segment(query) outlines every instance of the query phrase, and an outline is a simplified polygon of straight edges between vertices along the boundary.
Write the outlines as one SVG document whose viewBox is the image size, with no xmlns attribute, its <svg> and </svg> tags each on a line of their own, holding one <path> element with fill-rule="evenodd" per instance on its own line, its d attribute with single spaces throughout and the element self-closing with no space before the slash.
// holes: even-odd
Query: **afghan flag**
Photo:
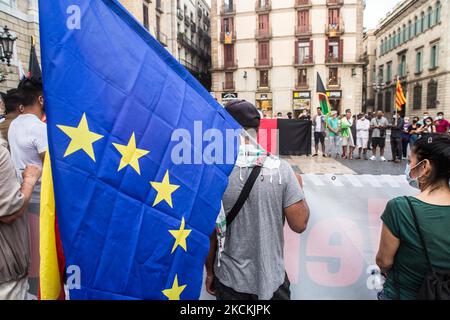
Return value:
<svg viewBox="0 0 450 320">
<path fill-rule="evenodd" d="M 319 73 L 317 73 L 317 84 L 316 88 L 319 100 L 319 103 L 322 110 L 322 112 L 326 117 L 331 111 L 331 109 L 328 97 L 326 91 L 325 87 Z"/>
<path fill-rule="evenodd" d="M 396 90 L 396 94 L 395 103 L 397 111 L 400 112 L 404 111 L 407 101 L 405 96 L 399 79 L 397 79 Z"/>
</svg>

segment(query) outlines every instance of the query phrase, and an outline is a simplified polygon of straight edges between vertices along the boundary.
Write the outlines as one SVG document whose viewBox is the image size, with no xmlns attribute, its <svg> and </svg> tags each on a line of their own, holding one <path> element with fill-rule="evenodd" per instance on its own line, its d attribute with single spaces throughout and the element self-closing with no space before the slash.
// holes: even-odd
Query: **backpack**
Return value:
<svg viewBox="0 0 450 320">
<path fill-rule="evenodd" d="M 405 197 L 407 201 L 414 220 L 416 230 L 419 235 L 422 246 L 423 247 L 428 267 L 428 271 L 424 279 L 421 287 L 418 292 L 417 299 L 420 300 L 450 300 L 450 270 L 438 270 L 433 268 L 428 252 L 424 236 L 421 230 L 415 211 L 409 198 Z"/>
</svg>

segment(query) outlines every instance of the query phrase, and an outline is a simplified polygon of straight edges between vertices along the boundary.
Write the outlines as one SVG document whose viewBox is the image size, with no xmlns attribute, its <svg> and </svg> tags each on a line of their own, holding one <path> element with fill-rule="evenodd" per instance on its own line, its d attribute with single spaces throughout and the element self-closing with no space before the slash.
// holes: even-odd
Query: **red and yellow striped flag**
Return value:
<svg viewBox="0 0 450 320">
<path fill-rule="evenodd" d="M 53 183 L 49 152 L 44 159 L 41 189 L 40 227 L 40 277 L 39 300 L 64 300 L 65 296 L 63 283 L 64 273 L 64 266 L 65 262 L 56 219 L 56 210 L 53 189 Z"/>
<path fill-rule="evenodd" d="M 396 108 L 398 112 L 404 111 L 404 107 L 406 106 L 407 101 L 405 96 L 399 79 L 397 79 L 396 89 L 396 93 L 395 102 Z"/>
</svg>

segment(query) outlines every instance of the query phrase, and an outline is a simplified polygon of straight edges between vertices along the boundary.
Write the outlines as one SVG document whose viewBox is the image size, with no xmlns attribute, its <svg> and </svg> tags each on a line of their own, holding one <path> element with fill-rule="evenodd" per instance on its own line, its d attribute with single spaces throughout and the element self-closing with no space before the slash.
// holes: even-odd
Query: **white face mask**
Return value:
<svg viewBox="0 0 450 320">
<path fill-rule="evenodd" d="M 414 178 L 413 179 L 410 175 L 411 171 L 412 170 L 419 166 L 419 165 L 425 160 L 421 161 L 413 167 L 411 169 L 409 162 L 407 165 L 405 171 L 406 179 L 411 187 L 415 188 L 420 190 L 419 181 L 420 177 Z"/>
<path fill-rule="evenodd" d="M 443 118 L 444 117 L 440 115 L 438 116 L 437 117 L 438 120 L 442 120 Z"/>
</svg>

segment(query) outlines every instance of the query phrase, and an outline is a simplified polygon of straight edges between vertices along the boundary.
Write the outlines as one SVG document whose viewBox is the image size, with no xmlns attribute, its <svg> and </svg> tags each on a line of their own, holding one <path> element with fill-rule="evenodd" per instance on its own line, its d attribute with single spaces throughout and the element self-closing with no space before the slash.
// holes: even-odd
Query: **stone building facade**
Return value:
<svg viewBox="0 0 450 320">
<path fill-rule="evenodd" d="M 2 27 L 6 26 L 18 37 L 14 44 L 14 54 L 11 62 L 11 66 L 8 66 L 4 63 L 0 62 L 0 70 L 5 77 L 4 81 L 0 82 L 0 91 L 4 92 L 10 89 L 17 87 L 19 79 L 19 65 L 21 64 L 25 71 L 28 69 L 30 50 L 33 36 L 38 57 L 40 57 L 40 52 L 38 6 L 37 0 L 0 0 L 0 24 Z M 4 110 L 0 110 L 1 115 Z"/>
<path fill-rule="evenodd" d="M 182 64 L 209 90 L 211 86 L 211 78 L 209 70 L 211 62 L 210 12 L 210 8 L 205 0 L 119 0 L 133 15 L 138 21 L 142 23 L 159 42 L 166 47 L 169 52 Z"/>
<path fill-rule="evenodd" d="M 365 65 L 363 71 L 363 86 L 362 93 L 363 97 L 362 106 L 362 110 L 364 113 L 368 112 L 372 112 L 375 108 L 375 96 L 374 92 L 376 89 L 375 85 L 376 75 L 376 70 L 375 61 L 377 57 L 376 54 L 376 43 L 375 30 L 369 30 L 364 33 L 363 41 L 364 55 L 363 54 Z"/>
<path fill-rule="evenodd" d="M 435 116 L 438 111 L 442 111 L 448 115 L 450 114 L 450 27 L 449 23 L 450 15 L 450 6 L 448 0 L 404 0 L 396 6 L 393 10 L 380 24 L 375 32 L 377 45 L 375 67 L 377 73 L 376 80 L 376 91 L 372 94 L 375 101 L 375 109 L 385 111 L 388 115 L 394 111 L 395 85 L 397 76 L 401 81 L 407 100 L 406 115 L 422 115 L 425 111 Z"/>
<path fill-rule="evenodd" d="M 273 116 L 282 111 L 284 117 L 288 111 L 298 115 L 305 109 L 314 113 L 319 104 L 316 92 L 316 73 L 320 74 L 325 85 L 333 108 L 342 112 L 348 108 L 355 112 L 361 111 L 363 66 L 363 20 L 364 0 L 288 0 L 282 1 L 260 0 L 238 1 L 234 0 L 212 0 L 211 16 L 212 20 L 212 63 L 213 91 L 217 100 L 222 103 L 234 98 L 245 99 L 252 102 L 261 110 Z"/>
</svg>

